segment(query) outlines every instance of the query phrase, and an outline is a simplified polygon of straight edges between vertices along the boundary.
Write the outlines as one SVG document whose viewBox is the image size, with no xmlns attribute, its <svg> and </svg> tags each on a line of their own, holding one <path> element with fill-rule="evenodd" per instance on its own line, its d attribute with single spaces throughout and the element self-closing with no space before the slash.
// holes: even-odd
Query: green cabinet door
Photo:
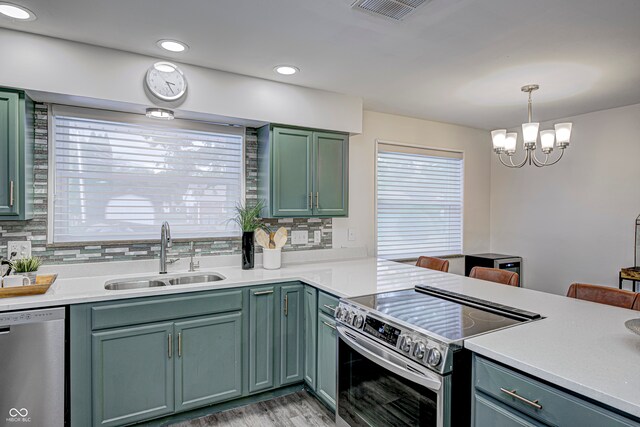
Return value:
<svg viewBox="0 0 640 427">
<path fill-rule="evenodd" d="M 337 333 L 334 319 L 321 312 L 320 311 L 318 319 L 318 335 L 317 368 L 317 380 L 316 393 L 328 406 L 335 410 L 336 404 L 337 348 Z"/>
<path fill-rule="evenodd" d="M 304 285 L 300 284 L 294 285 L 282 285 L 280 292 L 281 306 L 280 317 L 280 385 L 285 385 L 303 381 L 304 375 L 304 300 L 305 296 Z"/>
<path fill-rule="evenodd" d="M 486 426 L 499 427 L 544 427 L 546 424 L 541 424 L 521 413 L 513 410 L 490 398 L 476 393 L 474 397 L 474 410 L 473 423 L 474 427 L 482 427 Z"/>
<path fill-rule="evenodd" d="M 19 95 L 16 93 L 0 91 L 0 217 L 5 216 L 13 216 L 18 215 L 18 204 L 16 199 L 18 187 L 20 183 L 18 177 L 18 169 L 20 160 L 19 151 L 19 136 L 18 132 L 19 126 Z"/>
<path fill-rule="evenodd" d="M 314 187 L 313 214 L 317 216 L 346 216 L 348 212 L 348 136 L 343 134 L 319 132 L 314 132 L 313 137 L 314 167 Z"/>
<path fill-rule="evenodd" d="M 248 347 L 249 353 L 249 392 L 253 393 L 275 387 L 274 376 L 274 350 L 275 286 L 262 287 L 249 289 L 249 343 Z"/>
<path fill-rule="evenodd" d="M 173 323 L 169 322 L 107 331 L 92 334 L 92 381 L 93 403 L 93 426 L 119 426 L 172 413 L 174 409 L 174 366 Z"/>
<path fill-rule="evenodd" d="M 313 153 L 312 132 L 304 130 L 275 127 L 272 131 L 273 145 L 271 181 L 272 179 L 271 196 L 272 214 L 276 217 L 299 217 L 312 215 L 312 193 L 313 189 L 312 176 L 312 163 Z"/>
<path fill-rule="evenodd" d="M 317 298 L 317 290 L 311 286 L 305 286 L 304 305 L 304 380 L 309 388 L 316 391 L 316 382 L 317 330 L 318 309 Z"/>
<path fill-rule="evenodd" d="M 175 356 L 176 404 L 176 412 L 241 396 L 242 392 L 242 316 L 240 312 L 224 314 L 193 320 L 189 320 L 175 323 L 176 352 Z"/>
</svg>

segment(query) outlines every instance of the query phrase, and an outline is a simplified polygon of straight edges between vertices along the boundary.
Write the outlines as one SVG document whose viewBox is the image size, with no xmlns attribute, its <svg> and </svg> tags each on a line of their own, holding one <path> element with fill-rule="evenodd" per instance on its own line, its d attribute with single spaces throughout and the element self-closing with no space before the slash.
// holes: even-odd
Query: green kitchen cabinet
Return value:
<svg viewBox="0 0 640 427">
<path fill-rule="evenodd" d="M 173 333 L 173 322 L 161 323 L 99 332 L 92 335 L 92 348 L 93 358 L 92 369 L 93 425 L 100 426 L 117 426 L 172 413 L 174 409 L 174 367 L 172 347 Z"/>
<path fill-rule="evenodd" d="M 348 215 L 348 135 L 336 132 L 327 132 L 270 125 L 266 125 L 258 130 L 258 188 L 259 198 L 265 201 L 263 217 L 339 217 Z"/>
<path fill-rule="evenodd" d="M 313 136 L 314 180 L 314 187 L 313 191 L 315 196 L 314 215 L 333 217 L 347 216 L 348 212 L 348 136 L 344 134 L 321 132 L 314 132 Z"/>
<path fill-rule="evenodd" d="M 472 406 L 473 422 L 474 427 L 495 426 L 507 427 L 516 426 L 570 426 L 593 427 L 605 426 L 612 427 L 640 427 L 639 423 L 592 402 L 535 378 L 474 354 L 473 361 L 472 379 L 474 389 Z"/>
<path fill-rule="evenodd" d="M 27 220 L 33 218 L 33 162 L 34 140 L 34 106 L 32 101 L 24 92 L 8 89 L 0 89 L 0 221 L 11 220 Z"/>
<path fill-rule="evenodd" d="M 249 342 L 248 346 L 249 354 L 249 392 L 252 393 L 273 388 L 275 384 L 274 374 L 275 370 L 274 344 L 275 320 L 275 294 L 277 290 L 275 286 L 264 286 L 249 289 Z"/>
<path fill-rule="evenodd" d="M 236 312 L 192 320 L 176 322 L 175 326 L 176 352 L 175 350 L 176 412 L 241 396 L 242 390 L 242 313 Z"/>
<path fill-rule="evenodd" d="M 306 285 L 304 299 L 304 381 L 311 390 L 316 391 L 317 347 L 317 324 L 318 314 L 317 291 L 314 287 Z"/>
<path fill-rule="evenodd" d="M 321 400 L 335 411 L 336 406 L 337 368 L 337 333 L 335 320 L 322 312 L 319 312 L 318 319 L 317 367 L 317 378 L 316 393 Z"/>
<path fill-rule="evenodd" d="M 304 285 L 300 284 L 282 285 L 280 291 L 280 299 L 281 303 L 280 318 L 280 378 L 279 385 L 286 385 L 304 381 L 304 304 L 305 294 Z"/>
</svg>

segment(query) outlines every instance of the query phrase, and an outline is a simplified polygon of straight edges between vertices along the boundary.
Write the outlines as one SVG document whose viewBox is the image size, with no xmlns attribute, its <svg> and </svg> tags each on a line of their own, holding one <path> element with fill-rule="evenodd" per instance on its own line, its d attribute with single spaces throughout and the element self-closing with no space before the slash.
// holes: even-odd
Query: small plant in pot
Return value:
<svg viewBox="0 0 640 427">
<path fill-rule="evenodd" d="M 42 260 L 38 257 L 30 257 L 10 261 L 14 274 L 28 276 L 32 283 L 36 283 L 35 282 L 37 271 L 42 264 Z"/>
<path fill-rule="evenodd" d="M 236 205 L 236 216 L 230 220 L 236 222 L 242 231 L 242 269 L 252 269 L 254 266 L 255 248 L 254 243 L 254 234 L 257 229 L 265 227 L 260 220 L 260 213 L 264 206 L 264 202 L 260 200 L 254 205 L 249 207 L 246 203 L 244 205 L 240 204 Z"/>
</svg>

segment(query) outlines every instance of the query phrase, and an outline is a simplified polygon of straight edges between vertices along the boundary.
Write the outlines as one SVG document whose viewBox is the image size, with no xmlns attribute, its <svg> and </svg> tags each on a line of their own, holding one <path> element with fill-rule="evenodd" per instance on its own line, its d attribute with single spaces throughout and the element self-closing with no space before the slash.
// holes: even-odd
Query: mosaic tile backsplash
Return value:
<svg viewBox="0 0 640 427">
<path fill-rule="evenodd" d="M 8 241 L 27 240 L 31 241 L 33 255 L 41 257 L 46 264 L 94 262 L 117 260 L 132 260 L 151 259 L 159 257 L 159 242 L 147 243 L 110 243 L 98 242 L 75 246 L 67 244 L 61 245 L 47 245 L 48 167 L 48 104 L 37 103 L 35 124 L 34 183 L 35 188 L 34 219 L 27 221 L 0 221 L 0 255 L 7 256 Z M 321 249 L 332 248 L 332 220 L 311 218 L 287 218 L 263 220 L 271 228 L 285 227 L 291 236 L 291 230 L 307 230 L 309 234 L 309 244 L 292 245 L 290 237 L 283 250 L 289 251 Z M 256 202 L 257 198 L 257 129 L 246 128 L 245 144 L 246 198 L 248 203 Z M 240 237 L 232 237 L 195 241 L 195 248 L 198 255 L 227 255 L 240 253 Z M 169 257 L 174 258 L 179 257 L 184 258 L 189 256 L 189 242 L 177 241 L 169 251 Z M 315 231 L 321 231 L 321 240 L 319 244 L 313 244 Z M 256 246 L 258 253 L 260 248 Z"/>
</svg>

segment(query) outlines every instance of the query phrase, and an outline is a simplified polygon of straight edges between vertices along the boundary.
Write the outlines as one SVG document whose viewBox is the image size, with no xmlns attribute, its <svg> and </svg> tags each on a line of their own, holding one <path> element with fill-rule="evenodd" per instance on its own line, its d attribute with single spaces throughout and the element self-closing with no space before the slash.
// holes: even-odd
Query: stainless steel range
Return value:
<svg viewBox="0 0 640 427">
<path fill-rule="evenodd" d="M 470 354 L 463 349 L 463 341 L 471 337 L 538 319 L 538 314 L 426 286 L 420 286 L 415 289 L 370 295 L 341 300 L 336 312 L 338 335 L 338 375 L 337 426 L 470 426 Z"/>
</svg>

